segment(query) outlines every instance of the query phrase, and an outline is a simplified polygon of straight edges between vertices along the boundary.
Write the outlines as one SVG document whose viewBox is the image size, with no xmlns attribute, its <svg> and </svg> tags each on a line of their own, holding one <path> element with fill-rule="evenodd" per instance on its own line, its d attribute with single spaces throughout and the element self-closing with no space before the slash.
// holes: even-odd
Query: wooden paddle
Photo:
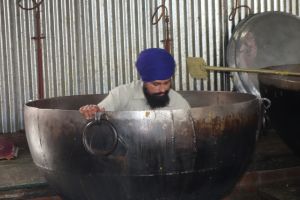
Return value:
<svg viewBox="0 0 300 200">
<path fill-rule="evenodd" d="M 269 69 L 262 69 L 236 68 L 225 67 L 215 66 L 207 66 L 207 65 L 204 59 L 200 57 L 187 57 L 186 61 L 187 63 L 188 70 L 190 74 L 193 78 L 200 79 L 206 79 L 208 75 L 206 71 L 214 71 L 233 72 L 241 72 L 254 73 L 271 74 L 275 75 L 294 76 L 300 76 L 300 73 L 294 72 L 273 70 Z"/>
</svg>

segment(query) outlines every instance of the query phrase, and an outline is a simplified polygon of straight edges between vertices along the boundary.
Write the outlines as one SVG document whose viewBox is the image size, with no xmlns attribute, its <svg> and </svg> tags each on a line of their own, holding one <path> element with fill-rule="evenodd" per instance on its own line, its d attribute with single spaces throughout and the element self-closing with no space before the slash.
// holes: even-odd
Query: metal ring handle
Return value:
<svg viewBox="0 0 300 200">
<path fill-rule="evenodd" d="M 267 98 L 261 98 L 262 102 L 263 105 L 265 110 L 268 110 L 271 106 L 271 100 L 270 100 Z"/>
<path fill-rule="evenodd" d="M 261 98 L 261 103 L 263 108 L 262 109 L 262 129 L 266 129 L 267 126 L 268 128 L 270 124 L 270 120 L 269 117 L 267 113 L 267 111 L 271 106 L 271 100 L 270 100 L 267 98 Z"/>
<path fill-rule="evenodd" d="M 106 114 L 100 113 L 96 113 L 95 118 L 94 120 L 87 123 L 84 129 L 82 137 L 83 144 L 86 150 L 90 153 L 94 155 L 108 156 L 109 155 L 114 151 L 118 143 L 118 134 L 116 129 L 112 123 L 108 120 Z M 111 148 L 107 150 L 100 150 L 92 148 L 92 146 L 90 145 L 92 142 L 92 138 L 89 142 L 87 138 L 88 132 L 88 128 L 93 126 L 97 125 L 100 126 L 104 125 L 108 126 L 113 133 L 113 142 Z"/>
</svg>

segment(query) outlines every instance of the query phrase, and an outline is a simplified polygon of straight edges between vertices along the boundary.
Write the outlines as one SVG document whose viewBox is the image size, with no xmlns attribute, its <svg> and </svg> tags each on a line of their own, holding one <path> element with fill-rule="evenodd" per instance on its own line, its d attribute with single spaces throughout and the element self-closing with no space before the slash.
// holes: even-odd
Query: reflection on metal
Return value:
<svg viewBox="0 0 300 200">
<path fill-rule="evenodd" d="M 300 44 L 299 31 L 300 33 L 300 17 L 283 12 L 265 12 L 249 16 L 239 23 L 235 29 L 233 35 L 230 40 L 227 47 L 227 62 L 229 66 L 241 69 L 249 69 L 247 68 L 255 69 L 270 66 L 290 64 L 296 64 L 300 63 L 300 52 L 298 51 Z M 239 73 L 234 73 L 234 84 L 237 91 L 251 93 L 260 96 L 260 92 L 258 88 L 257 74 Z"/>
<path fill-rule="evenodd" d="M 35 164 L 44 174 L 49 184 L 55 187 L 60 194 L 69 199 L 81 199 L 98 200 L 100 196 L 103 199 L 140 199 L 147 200 L 160 199 L 171 200 L 180 198 L 185 200 L 198 199 L 221 199 L 232 190 L 234 186 L 246 170 L 254 150 L 257 134 L 260 128 L 263 110 L 260 99 L 254 95 L 229 92 L 186 91 L 181 93 L 193 107 L 189 110 L 167 110 L 107 112 L 105 117 L 99 116 L 87 125 L 84 117 L 76 110 L 88 101 L 95 103 L 103 99 L 103 95 L 81 95 L 46 99 L 29 102 L 25 107 L 25 124 L 26 134 L 31 154 Z"/>
<path fill-rule="evenodd" d="M 156 7 L 161 4 L 161 0 L 120 0 L 116 1 L 102 0 L 76 1 L 70 0 L 49 0 L 43 2 L 40 8 L 41 14 L 41 32 L 48 36 L 42 41 L 43 55 L 44 98 L 59 96 L 82 94 L 105 93 L 115 86 L 139 78 L 134 66 L 137 53 L 147 47 L 163 47 L 164 32 L 163 23 L 158 23 L 157 27 L 151 24 L 151 15 Z M 178 90 L 230 90 L 232 85 L 227 74 L 211 72 L 207 80 L 198 80 L 191 78 L 186 68 L 186 57 L 203 57 L 209 65 L 225 66 L 225 50 L 232 30 L 239 21 L 247 16 L 247 9 L 240 9 L 232 22 L 227 19 L 234 4 L 234 0 L 225 1 L 197 0 L 186 1 L 166 0 L 165 4 L 168 8 L 169 14 L 170 36 L 172 40 L 171 51 L 176 60 L 177 68 L 174 78 L 174 87 Z M 1 0 L 0 7 L 0 66 L 1 70 L 0 81 L 0 132 L 12 132 L 24 128 L 23 121 L 23 106 L 25 101 L 38 99 L 38 82 L 36 50 L 36 46 L 31 40 L 31 36 L 35 34 L 35 20 L 33 15 L 18 8 L 17 1 L 7 0 Z M 272 10 L 278 10 L 299 15 L 299 0 L 286 1 L 278 0 L 261 1 L 253 0 L 245 0 L 240 3 L 249 6 L 256 13 Z M 30 7 L 31 1 L 23 0 L 21 4 L 25 7 Z"/>
</svg>

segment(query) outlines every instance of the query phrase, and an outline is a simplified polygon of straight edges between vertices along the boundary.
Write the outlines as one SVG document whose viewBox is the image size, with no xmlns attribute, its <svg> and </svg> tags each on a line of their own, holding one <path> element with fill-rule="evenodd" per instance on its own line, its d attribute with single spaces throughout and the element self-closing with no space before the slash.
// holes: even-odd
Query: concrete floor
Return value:
<svg viewBox="0 0 300 200">
<path fill-rule="evenodd" d="M 24 140 L 24 133 L 20 133 L 12 137 L 10 136 L 20 148 L 18 157 L 13 160 L 0 160 L 0 199 L 21 199 L 44 200 L 61 200 L 54 190 L 49 187 L 46 181 L 33 163 L 27 146 L 26 140 Z M 294 155 L 278 136 L 274 131 L 269 131 L 261 135 L 257 143 L 256 149 L 252 160 L 245 175 L 249 175 L 250 181 L 253 174 L 262 174 L 259 172 L 266 171 L 269 173 L 275 171 L 292 168 L 296 169 L 300 168 L 300 158 Z M 242 178 L 230 195 L 223 199 L 226 200 L 251 200 L 255 199 L 260 200 L 296 200 L 300 199 L 300 172 L 285 178 L 285 180 L 280 180 L 272 179 L 273 183 L 263 184 L 262 179 L 255 182 L 249 182 L 248 177 Z"/>
</svg>

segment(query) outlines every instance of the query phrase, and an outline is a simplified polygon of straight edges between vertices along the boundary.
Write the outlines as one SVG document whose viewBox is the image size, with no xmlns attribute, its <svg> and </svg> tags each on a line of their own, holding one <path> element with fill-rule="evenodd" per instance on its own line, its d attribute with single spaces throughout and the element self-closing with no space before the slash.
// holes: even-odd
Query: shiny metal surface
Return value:
<svg viewBox="0 0 300 200">
<path fill-rule="evenodd" d="M 89 103 L 98 103 L 105 95 L 84 95 L 54 98 L 34 101 L 26 104 L 25 109 L 25 126 L 27 139 L 34 162 L 41 170 L 51 185 L 57 189 L 62 195 L 70 199 L 99 199 L 99 195 L 105 199 L 195 199 L 200 197 L 206 199 L 220 199 L 233 188 L 235 184 L 246 169 L 254 149 L 257 134 L 260 128 L 262 108 L 261 102 L 255 95 L 229 92 L 181 92 L 190 103 L 193 108 L 189 111 L 183 110 L 106 112 L 105 120 L 109 121 L 116 130 L 117 134 L 112 134 L 112 129 L 109 129 L 110 125 L 105 124 L 90 127 L 85 139 L 91 148 L 95 150 L 103 150 L 99 153 L 86 150 L 82 137 L 87 122 L 78 111 L 79 106 Z M 118 141 L 115 148 L 114 138 L 117 135 Z"/>
<path fill-rule="evenodd" d="M 258 75 L 259 89 L 262 96 L 267 98 L 271 100 L 272 104 L 268 113 L 271 121 L 271 125 L 275 128 L 281 137 L 292 150 L 298 155 L 300 155 L 300 130 L 299 126 L 300 120 L 300 114 L 299 116 L 300 109 L 299 105 L 300 99 L 300 77 L 286 76 L 264 75 Z M 285 65 L 268 67 L 268 69 L 287 70 L 293 72 L 300 72 L 300 64 L 293 65 Z"/>
<path fill-rule="evenodd" d="M 300 30 L 300 17 L 283 12 L 266 12 L 263 13 L 252 15 L 242 21 L 235 29 L 235 31 L 230 41 L 229 40 L 227 59 L 228 65 L 239 68 L 257 68 L 277 65 L 292 64 L 296 64 L 300 63 L 300 52 L 298 51 L 300 44 L 300 40 L 299 36 Z M 243 92 L 248 92 L 259 96 L 260 95 L 258 87 L 257 74 L 239 73 L 234 73 L 234 80 L 237 90 Z"/>
<path fill-rule="evenodd" d="M 284 89 L 294 91 L 300 91 L 300 77 L 298 76 L 290 76 L 270 75 L 259 75 L 259 79 L 258 79 L 260 84 L 264 84 L 267 85 L 281 89 Z M 293 72 L 300 72 L 300 64 L 295 64 L 291 65 L 282 65 L 267 67 L 265 69 L 279 70 Z"/>
</svg>

